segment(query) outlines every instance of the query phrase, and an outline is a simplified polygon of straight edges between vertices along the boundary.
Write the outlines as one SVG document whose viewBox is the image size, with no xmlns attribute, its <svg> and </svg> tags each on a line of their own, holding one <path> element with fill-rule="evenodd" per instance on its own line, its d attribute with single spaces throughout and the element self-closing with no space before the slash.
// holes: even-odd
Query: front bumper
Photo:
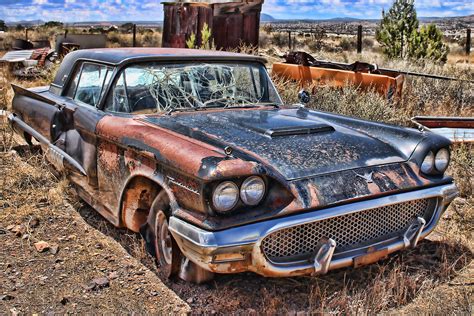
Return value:
<svg viewBox="0 0 474 316">
<path fill-rule="evenodd" d="M 404 248 L 416 246 L 417 241 L 428 235 L 434 229 L 446 208 L 457 195 L 458 191 L 454 183 L 445 185 L 358 202 L 286 217 L 246 225 L 215 232 L 206 231 L 175 217 L 170 218 L 170 230 L 184 255 L 199 266 L 207 270 L 218 273 L 235 273 L 247 271 L 251 271 L 264 276 L 276 277 L 323 274 L 330 270 L 346 267 L 368 264 L 385 257 L 389 254 Z M 336 245 L 332 239 L 323 241 L 317 253 L 309 260 L 281 263 L 275 263 L 267 259 L 261 248 L 262 239 L 275 231 L 347 214 L 424 198 L 436 198 L 436 205 L 431 217 L 427 222 L 418 217 L 409 228 L 397 236 L 362 247 L 348 251 L 338 253 L 334 251 Z"/>
</svg>

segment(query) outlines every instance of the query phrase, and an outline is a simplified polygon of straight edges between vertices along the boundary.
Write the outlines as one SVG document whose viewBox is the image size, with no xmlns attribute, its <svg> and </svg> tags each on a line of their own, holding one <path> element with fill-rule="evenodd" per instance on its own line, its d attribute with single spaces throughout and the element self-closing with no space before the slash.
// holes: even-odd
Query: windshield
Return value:
<svg viewBox="0 0 474 316">
<path fill-rule="evenodd" d="M 215 63 L 177 64 L 147 63 L 127 67 L 119 76 L 107 100 L 106 109 L 110 111 L 132 113 L 147 113 L 166 112 L 179 110 L 221 107 L 236 107 L 270 105 L 281 105 L 281 100 L 271 82 L 264 66 L 258 63 Z"/>
</svg>

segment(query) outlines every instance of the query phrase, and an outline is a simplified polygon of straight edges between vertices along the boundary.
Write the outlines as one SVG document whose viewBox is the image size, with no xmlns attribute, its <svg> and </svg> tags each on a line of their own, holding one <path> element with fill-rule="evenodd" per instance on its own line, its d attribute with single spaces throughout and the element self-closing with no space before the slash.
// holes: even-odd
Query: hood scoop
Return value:
<svg viewBox="0 0 474 316">
<path fill-rule="evenodd" d="M 240 122 L 241 125 L 247 128 L 255 131 L 259 133 L 272 138 L 285 136 L 313 134 L 318 133 L 331 132 L 335 131 L 333 127 L 324 123 L 311 120 L 300 119 L 296 117 L 283 116 L 279 116 L 278 119 L 267 119 L 263 121 L 258 121 Z"/>
</svg>

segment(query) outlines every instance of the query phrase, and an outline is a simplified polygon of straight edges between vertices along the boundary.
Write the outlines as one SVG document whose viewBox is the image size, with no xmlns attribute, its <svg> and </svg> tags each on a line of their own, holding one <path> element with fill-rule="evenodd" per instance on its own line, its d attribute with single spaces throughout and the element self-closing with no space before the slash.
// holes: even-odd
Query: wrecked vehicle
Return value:
<svg viewBox="0 0 474 316">
<path fill-rule="evenodd" d="M 328 86 L 338 88 L 351 85 L 365 91 L 372 90 L 388 100 L 392 100 L 396 103 L 400 100 L 405 79 L 404 75 L 399 71 L 380 68 L 375 64 L 370 64 L 363 62 L 357 62 L 350 64 L 327 61 L 317 60 L 306 52 L 289 52 L 283 56 L 285 62 L 277 62 L 272 65 L 272 74 L 287 79 L 296 81 L 300 83 L 304 86 Z"/>
<path fill-rule="evenodd" d="M 270 277 L 324 274 L 330 270 L 346 267 L 367 265 L 403 248 L 413 247 L 433 230 L 445 210 L 458 193 L 452 178 L 444 174 L 450 159 L 450 140 L 427 131 L 399 127 L 307 109 L 303 105 L 284 106 L 266 71 L 264 58 L 233 53 L 185 49 L 134 48 L 81 50 L 67 54 L 51 86 L 28 89 L 14 86 L 13 112 L 9 117 L 12 127 L 31 144 L 33 138 L 41 143 L 50 162 L 65 173 L 83 199 L 113 224 L 142 234 L 149 249 L 168 276 L 177 275 L 186 280 L 198 282 L 210 279 L 214 273 L 235 273 L 249 271 Z M 301 93 L 301 101 L 308 98 L 307 93 Z"/>
</svg>

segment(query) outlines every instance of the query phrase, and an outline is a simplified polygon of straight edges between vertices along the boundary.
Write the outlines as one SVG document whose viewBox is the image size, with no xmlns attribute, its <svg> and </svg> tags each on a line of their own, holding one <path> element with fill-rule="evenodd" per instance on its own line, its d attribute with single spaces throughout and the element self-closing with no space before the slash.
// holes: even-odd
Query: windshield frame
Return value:
<svg viewBox="0 0 474 316">
<path fill-rule="evenodd" d="M 146 60 L 126 63 L 120 67 L 116 68 L 113 75 L 113 80 L 109 83 L 107 91 L 103 96 L 98 107 L 99 110 L 109 113 L 124 115 L 129 115 L 133 116 L 138 115 L 150 115 L 165 114 L 168 112 L 162 112 L 158 111 L 146 114 L 115 111 L 106 108 L 107 106 L 107 101 L 113 93 L 118 81 L 127 68 L 139 65 L 154 64 L 154 65 L 165 64 L 177 65 L 196 64 L 220 64 L 224 65 L 228 64 L 235 65 L 239 64 L 259 67 L 263 73 L 267 92 L 268 94 L 272 88 L 274 90 L 275 102 L 253 103 L 257 106 L 270 106 L 273 104 L 278 107 L 284 105 L 280 95 L 273 82 L 264 63 L 257 60 L 222 60 L 218 59 L 214 60 L 166 60 L 155 60 Z M 206 110 L 226 109 L 227 108 L 238 109 L 240 106 L 232 106 L 228 107 L 220 106 L 212 106 L 200 107 L 179 108 L 170 112 L 179 111 Z M 250 102 L 247 107 L 252 104 Z M 245 108 L 245 105 L 240 107 Z"/>
</svg>

